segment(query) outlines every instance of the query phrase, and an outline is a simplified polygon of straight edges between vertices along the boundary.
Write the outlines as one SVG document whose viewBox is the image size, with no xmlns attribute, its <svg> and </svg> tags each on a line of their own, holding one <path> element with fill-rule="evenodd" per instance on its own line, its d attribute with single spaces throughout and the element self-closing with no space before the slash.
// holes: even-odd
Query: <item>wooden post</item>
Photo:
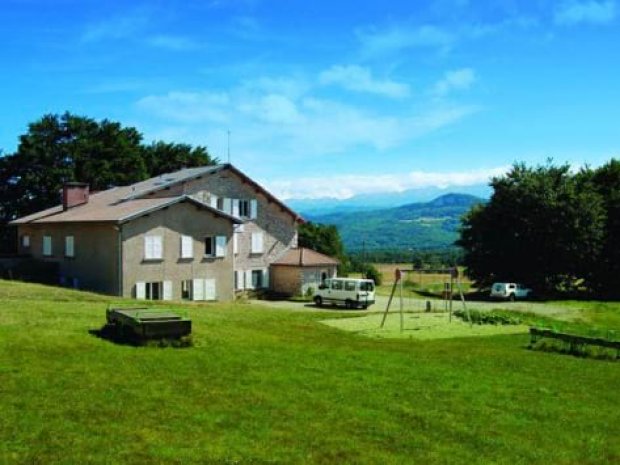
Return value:
<svg viewBox="0 0 620 465">
<path fill-rule="evenodd" d="M 449 310 L 449 322 L 453 321 L 452 320 L 452 316 L 453 304 L 452 300 L 453 282 L 453 276 L 451 272 L 450 277 L 450 291 Z"/>
<path fill-rule="evenodd" d="M 395 293 L 396 287 L 401 279 L 401 274 L 400 269 L 396 269 L 395 272 L 395 278 L 394 282 L 388 302 L 384 313 L 380 327 L 383 328 L 385 323 L 386 319 L 393 297 Z"/>
<path fill-rule="evenodd" d="M 401 278 L 399 287 L 400 295 L 400 331 L 402 332 L 404 329 L 404 325 L 403 304 L 403 287 L 402 280 Z"/>
</svg>

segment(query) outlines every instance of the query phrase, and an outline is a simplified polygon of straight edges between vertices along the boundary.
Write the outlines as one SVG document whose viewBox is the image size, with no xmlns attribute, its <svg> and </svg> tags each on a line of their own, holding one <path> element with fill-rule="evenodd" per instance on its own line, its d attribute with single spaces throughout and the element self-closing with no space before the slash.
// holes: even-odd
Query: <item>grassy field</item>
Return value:
<svg viewBox="0 0 620 465">
<path fill-rule="evenodd" d="M 620 394 L 617 388 L 620 377 L 619 363 L 527 350 L 528 336 L 519 334 L 420 341 L 365 338 L 319 323 L 327 317 L 324 312 L 272 310 L 253 304 L 220 304 L 185 306 L 194 321 L 194 348 L 176 349 L 117 345 L 90 335 L 88 331 L 102 327 L 107 297 L 0 280 L 0 464 L 101 463 L 111 464 L 194 463 L 406 464 L 411 463 L 491 464 L 603 464 L 620 462 Z M 585 318 L 601 324 L 616 324 L 619 304 L 588 304 Z M 351 316 L 343 312 L 332 315 L 336 318 Z"/>
</svg>

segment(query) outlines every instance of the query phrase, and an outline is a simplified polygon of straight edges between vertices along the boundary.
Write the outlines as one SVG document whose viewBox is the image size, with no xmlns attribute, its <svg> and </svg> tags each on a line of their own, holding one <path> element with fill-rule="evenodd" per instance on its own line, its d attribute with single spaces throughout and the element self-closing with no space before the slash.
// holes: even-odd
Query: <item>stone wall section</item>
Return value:
<svg viewBox="0 0 620 465">
<path fill-rule="evenodd" d="M 210 203 L 211 194 L 221 198 L 248 200 L 256 199 L 258 203 L 257 219 L 244 219 L 243 231 L 237 233 L 238 252 L 235 256 L 234 269 L 239 270 L 264 269 L 269 268 L 270 264 L 281 257 L 289 248 L 297 246 L 297 237 L 296 220 L 291 214 L 264 194 L 261 190 L 246 182 L 230 170 L 225 169 L 214 173 L 204 175 L 200 178 L 189 181 L 184 184 L 184 192 L 206 203 Z M 251 239 L 252 233 L 263 232 L 263 253 L 255 254 L 251 253 Z"/>
</svg>

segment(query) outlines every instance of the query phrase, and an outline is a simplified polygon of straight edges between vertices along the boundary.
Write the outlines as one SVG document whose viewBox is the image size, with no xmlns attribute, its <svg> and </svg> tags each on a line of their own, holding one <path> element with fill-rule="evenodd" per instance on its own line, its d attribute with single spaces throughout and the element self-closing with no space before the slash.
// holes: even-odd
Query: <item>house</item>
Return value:
<svg viewBox="0 0 620 465">
<path fill-rule="evenodd" d="M 19 252 L 45 262 L 57 262 L 61 282 L 70 286 L 126 297 L 160 300 L 230 300 L 238 292 L 250 289 L 267 289 L 271 287 L 271 265 L 297 246 L 297 226 L 303 219 L 270 193 L 231 164 L 184 169 L 126 186 L 90 194 L 86 184 L 71 183 L 64 186 L 61 205 L 15 220 L 11 224 L 18 228 Z"/>
<path fill-rule="evenodd" d="M 273 281 L 273 290 L 278 293 L 289 295 L 303 295 L 307 293 L 309 289 L 317 290 L 319 286 L 325 279 L 335 277 L 337 272 L 338 260 L 310 249 L 301 247 L 299 248 L 291 248 L 278 259 L 271 264 L 271 274 Z"/>
</svg>

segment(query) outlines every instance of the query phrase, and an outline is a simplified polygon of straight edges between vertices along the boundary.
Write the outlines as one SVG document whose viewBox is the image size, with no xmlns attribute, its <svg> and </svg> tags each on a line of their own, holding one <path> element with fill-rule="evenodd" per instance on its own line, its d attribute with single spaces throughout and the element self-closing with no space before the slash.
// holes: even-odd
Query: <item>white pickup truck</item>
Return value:
<svg viewBox="0 0 620 465">
<path fill-rule="evenodd" d="M 526 288 L 522 284 L 516 283 L 510 283 L 498 282 L 493 284 L 491 288 L 490 297 L 496 299 L 505 299 L 513 301 L 517 299 L 526 299 L 532 294 L 532 289 Z"/>
</svg>

